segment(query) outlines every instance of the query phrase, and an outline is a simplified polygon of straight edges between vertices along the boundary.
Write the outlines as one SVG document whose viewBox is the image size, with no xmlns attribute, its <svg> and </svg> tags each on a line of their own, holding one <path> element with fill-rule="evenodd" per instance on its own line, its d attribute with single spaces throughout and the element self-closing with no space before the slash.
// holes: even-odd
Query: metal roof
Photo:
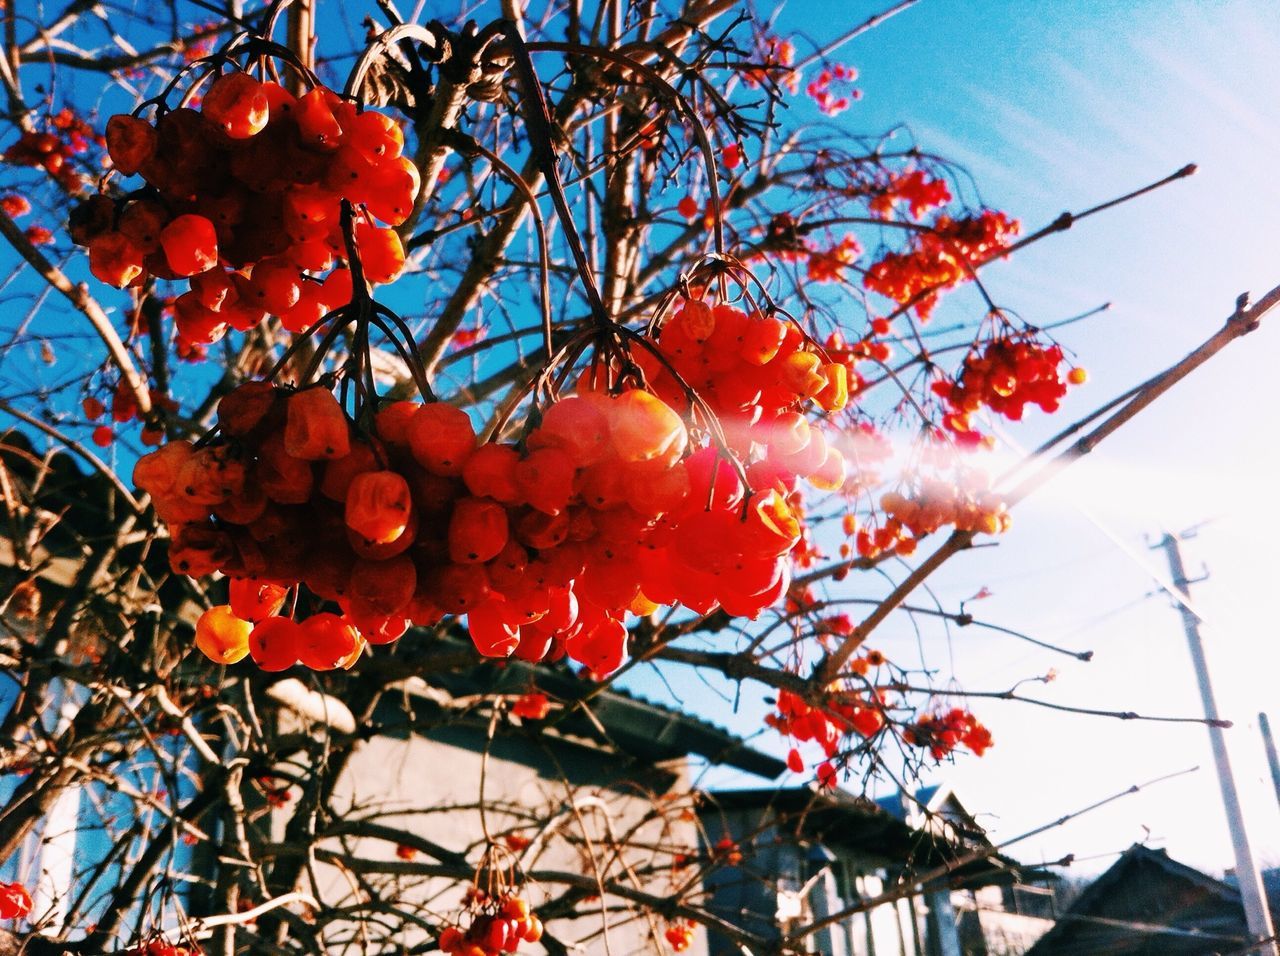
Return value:
<svg viewBox="0 0 1280 956">
<path fill-rule="evenodd" d="M 1187 956 L 1214 953 L 1244 945 L 1248 935 L 1238 889 L 1170 858 L 1164 850 L 1134 844 L 1106 871 L 1090 884 L 1028 953 L 1037 956 L 1069 956 L 1089 954 L 1177 954 Z"/>
<path fill-rule="evenodd" d="M 871 800 L 839 790 L 823 791 L 805 787 L 720 791 L 711 794 L 703 817 L 712 817 L 725 810 L 757 810 L 776 814 L 775 826 L 801 839 L 810 840 L 825 846 L 869 855 L 906 869 L 925 870 L 944 865 L 976 847 L 969 844 L 960 845 L 923 830 L 912 827 Z M 1018 862 L 991 849 L 984 857 L 956 867 L 942 879 L 950 886 L 973 887 L 1011 882 L 1020 878 L 1021 868 Z"/>
<path fill-rule="evenodd" d="M 625 753 L 650 761 L 666 760 L 695 754 L 713 763 L 734 767 L 771 780 L 786 771 L 786 762 L 748 746 L 738 735 L 694 715 L 666 707 L 614 686 L 602 691 L 597 684 L 580 679 L 564 666 L 534 665 L 513 659 L 498 663 L 483 663 L 467 672 L 433 675 L 429 681 L 457 696 L 480 692 L 518 694 L 536 688 L 565 704 L 565 714 L 555 725 L 567 734 L 612 744 Z"/>
</svg>

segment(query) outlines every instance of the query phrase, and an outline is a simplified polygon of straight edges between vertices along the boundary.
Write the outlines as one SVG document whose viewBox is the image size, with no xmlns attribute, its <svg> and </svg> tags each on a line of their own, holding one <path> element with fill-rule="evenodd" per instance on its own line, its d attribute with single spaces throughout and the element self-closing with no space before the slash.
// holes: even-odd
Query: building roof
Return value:
<svg viewBox="0 0 1280 956">
<path fill-rule="evenodd" d="M 882 797 L 876 798 L 875 802 L 878 807 L 898 819 L 905 821 L 910 817 L 912 808 L 925 808 L 932 809 L 932 802 L 939 792 L 943 790 L 943 785 L 934 785 L 919 788 L 912 794 L 908 795 L 902 789 Z"/>
<path fill-rule="evenodd" d="M 1103 956 L 1133 956 L 1155 954 L 1187 956 L 1216 953 L 1244 946 L 1248 937 L 1240 894 L 1235 887 L 1170 858 L 1165 850 L 1134 844 L 1081 894 L 1059 918 L 1057 923 L 1029 950 L 1027 956 Z"/>
<path fill-rule="evenodd" d="M 498 664 L 484 662 L 469 671 L 431 676 L 431 683 L 459 697 L 474 692 L 519 694 L 529 691 L 533 685 L 565 704 L 566 714 L 556 725 L 564 733 L 609 744 L 628 754 L 649 761 L 662 761 L 696 754 L 712 763 L 730 766 L 770 780 L 779 776 L 787 769 L 784 761 L 753 748 L 731 732 L 696 716 L 661 705 L 615 686 L 601 691 L 597 684 L 583 681 L 564 667 L 536 666 L 514 659 Z"/>
<path fill-rule="evenodd" d="M 840 790 L 824 791 L 801 787 L 712 792 L 704 817 L 735 810 L 757 810 L 775 813 L 778 828 L 836 851 L 842 850 L 876 858 L 920 873 L 955 861 L 972 846 L 963 847 L 938 835 L 909 825 L 903 818 L 884 809 L 875 802 Z M 974 887 L 1019 881 L 1022 869 L 1016 861 L 991 849 L 988 854 L 953 868 L 938 880 L 950 886 Z"/>
</svg>

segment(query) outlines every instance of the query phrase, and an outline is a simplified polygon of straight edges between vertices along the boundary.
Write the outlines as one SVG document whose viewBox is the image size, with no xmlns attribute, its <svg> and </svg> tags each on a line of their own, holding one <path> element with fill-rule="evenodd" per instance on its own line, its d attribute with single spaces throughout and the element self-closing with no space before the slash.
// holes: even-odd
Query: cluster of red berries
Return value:
<svg viewBox="0 0 1280 956">
<path fill-rule="evenodd" d="M 55 241 L 54 233 L 46 227 L 38 224 L 34 224 L 27 227 L 24 231 L 24 236 L 32 245 L 37 246 L 52 245 Z"/>
<path fill-rule="evenodd" d="M 476 914 L 465 931 L 458 927 L 448 927 L 442 932 L 438 942 L 439 949 L 448 956 L 497 956 L 501 953 L 516 953 L 521 942 L 537 943 L 542 937 L 543 927 L 540 918 L 532 912 L 527 901 L 517 896 L 507 895 L 488 904 L 487 911 Z"/>
<path fill-rule="evenodd" d="M 884 714 L 879 707 L 848 695 L 832 698 L 819 707 L 812 706 L 796 694 L 783 690 L 778 693 L 776 712 L 766 715 L 765 723 L 780 733 L 801 742 L 813 741 L 819 744 L 828 758 L 832 757 L 839 751 L 841 739 L 852 732 L 867 738 L 878 732 L 885 724 Z"/>
<path fill-rule="evenodd" d="M 753 89 L 766 84 L 770 79 L 793 94 L 798 93 L 800 78 L 800 71 L 789 69 L 794 61 L 795 49 L 792 41 L 769 35 L 762 35 L 757 38 L 756 47 L 756 57 L 761 65 L 745 71 L 742 75 L 744 82 Z"/>
<path fill-rule="evenodd" d="M 694 390 L 718 418 L 729 445 L 741 461 L 757 468 L 747 472 L 754 489 L 774 487 L 778 476 L 789 491 L 796 477 L 806 477 L 819 488 L 837 488 L 844 482 L 844 457 L 802 413 L 813 404 L 829 413 L 843 410 L 849 398 L 848 366 L 825 355 L 793 324 L 770 315 L 750 314 L 726 304 L 713 305 L 694 299 L 685 301 L 660 331 L 658 342 L 661 358 L 637 348 L 634 357 L 654 393 L 679 412 L 688 412 L 690 403 L 685 384 Z"/>
<path fill-rule="evenodd" d="M 902 738 L 908 744 L 928 749 L 934 759 L 940 759 L 953 752 L 956 747 L 962 745 L 975 755 L 981 757 L 993 744 L 991 732 L 971 713 L 961 708 L 954 708 L 946 712 L 935 715 L 924 714 L 914 723 L 903 731 Z"/>
<path fill-rule="evenodd" d="M 676 601 L 709 611 L 719 603 L 735 614 L 753 616 L 780 597 L 788 581 L 786 556 L 799 537 L 799 526 L 784 496 L 762 484 L 748 506 L 735 470 L 710 447 L 689 453 L 686 424 L 664 401 L 640 389 L 613 396 L 587 390 L 551 404 L 523 445 L 480 444 L 467 413 L 447 404 L 394 403 L 377 412 L 371 437 L 358 435 L 334 395 L 323 386 L 294 391 L 250 381 L 223 398 L 219 408 L 220 442 L 201 447 L 174 441 L 140 460 L 133 475 L 171 531 L 170 564 L 176 572 L 198 577 L 218 570 L 231 577 L 228 603 L 205 612 L 197 626 L 196 645 L 216 662 L 232 664 L 249 654 L 265 670 L 281 670 L 299 662 L 319 670 L 354 664 L 365 644 L 395 641 L 411 623 L 430 626 L 447 614 L 466 615 L 473 640 L 483 655 L 537 660 L 566 653 L 600 676 L 618 668 L 626 657 L 625 613 L 646 613 Z M 314 613 L 301 622 L 278 614 L 290 590 L 302 583 L 321 600 L 336 602 L 344 614 Z"/>
<path fill-rule="evenodd" d="M 14 882 L 0 885 L 0 919 L 9 920 L 25 918 L 29 914 L 33 904 L 30 894 L 21 884 Z"/>
<path fill-rule="evenodd" d="M 74 157 L 86 154 L 94 147 L 101 148 L 107 144 L 104 138 L 95 132 L 92 126 L 66 107 L 48 119 L 46 130 L 25 130 L 18 141 L 4 152 L 4 160 L 14 165 L 44 169 L 67 193 L 77 193 L 85 186 L 85 179 L 75 168 Z"/>
<path fill-rule="evenodd" d="M 808 278 L 815 282 L 843 282 L 845 270 L 855 262 L 862 252 L 861 246 L 853 236 L 845 235 L 840 242 L 825 249 L 810 249 L 808 256 L 807 269 Z"/>
<path fill-rule="evenodd" d="M 1007 531 L 1011 520 L 1001 497 L 989 489 L 989 478 L 976 470 L 961 475 L 960 483 L 934 478 L 923 478 L 909 495 L 891 491 L 882 496 L 879 506 L 887 516 L 916 538 L 922 538 L 944 526 L 952 526 L 958 530 L 995 534 Z"/>
<path fill-rule="evenodd" d="M 1088 379 L 1084 368 L 1063 369 L 1065 358 L 1062 348 L 1056 344 L 1046 346 L 1036 341 L 1032 332 L 1004 333 L 967 354 L 957 381 L 941 380 L 932 384 L 932 390 L 947 403 L 949 410 L 943 420 L 943 426 L 959 440 L 973 442 L 982 438 L 971 425 L 971 415 L 984 407 L 1013 421 L 1021 420 L 1027 404 L 1034 404 L 1047 413 L 1055 412 L 1069 384 L 1079 385 Z"/>
<path fill-rule="evenodd" d="M 718 840 L 711 850 L 711 858 L 724 865 L 737 866 L 742 862 L 744 857 L 740 845 L 728 835 Z"/>
<path fill-rule="evenodd" d="M 139 407 L 135 396 L 127 381 L 122 378 L 111 390 L 111 400 L 110 417 L 114 423 L 123 424 L 139 419 Z M 92 422 L 100 421 L 107 412 L 107 406 L 98 397 L 90 395 L 83 399 L 81 406 L 85 417 Z M 141 432 L 141 443 L 147 446 L 158 446 L 164 437 L 164 429 L 159 423 L 146 423 Z M 179 407 L 177 402 L 155 389 L 150 389 L 151 407 L 162 412 L 176 412 Z M 98 424 L 93 430 L 91 436 L 93 442 L 100 447 L 109 447 L 115 439 L 115 433 L 110 424 Z"/>
<path fill-rule="evenodd" d="M 903 305 L 911 303 L 922 320 L 927 320 L 936 306 L 939 293 L 971 278 L 971 269 L 1002 252 L 1020 230 L 1019 222 L 998 211 L 985 210 L 977 215 L 956 219 L 942 214 L 929 230 L 916 235 L 910 249 L 905 252 L 889 252 L 870 266 L 862 279 L 865 287 Z"/>
<path fill-rule="evenodd" d="M 824 69 L 806 85 L 806 93 L 815 103 L 820 111 L 828 116 L 835 116 L 847 109 L 853 100 L 861 99 L 861 90 L 851 89 L 841 95 L 833 91 L 833 87 L 837 89 L 848 87 L 857 79 L 858 73 L 855 68 L 837 63 Z"/>
<path fill-rule="evenodd" d="M 512 714 L 524 720 L 541 720 L 546 718 L 550 711 L 550 702 L 546 695 L 541 693 L 529 693 L 520 696 L 513 702 L 511 710 Z"/>
<path fill-rule="evenodd" d="M 870 328 L 865 336 L 851 343 L 847 341 L 840 330 L 832 331 L 824 342 L 824 348 L 831 359 L 845 365 L 849 382 L 849 394 L 856 395 L 865 385 L 865 379 L 855 370 L 859 362 L 872 361 L 884 366 L 894 354 L 890 343 L 878 340 L 878 336 L 887 334 L 891 326 L 889 320 L 882 318 L 873 318 L 869 324 Z"/>
<path fill-rule="evenodd" d="M 911 219 L 919 219 L 924 213 L 947 204 L 953 198 L 945 180 L 932 178 L 924 170 L 916 169 L 903 173 L 890 173 L 888 183 L 877 187 L 876 192 L 868 205 L 872 213 L 887 218 L 892 216 L 895 208 L 899 202 L 907 202 Z"/>
<path fill-rule="evenodd" d="M 680 920 L 667 925 L 664 935 L 667 942 L 671 947 L 673 951 L 678 953 L 686 951 L 691 947 L 694 937 L 694 924 L 686 920 Z"/>
<path fill-rule="evenodd" d="M 162 113 L 154 124 L 131 115 L 114 115 L 107 124 L 106 143 L 113 165 L 125 176 L 140 174 L 148 187 L 119 202 L 99 194 L 81 206 L 73 216 L 72 237 L 88 248 L 91 272 L 102 281 L 118 287 L 140 285 L 149 275 L 168 280 L 190 279 L 190 289 L 174 302 L 179 346 L 208 345 L 231 329 L 247 330 L 274 314 L 289 331 L 300 332 L 352 298 L 351 271 L 333 265 L 347 256 L 341 209 L 345 199 L 361 210 L 353 229 L 365 277 L 376 284 L 392 281 L 402 270 L 406 254 L 395 230 L 413 211 L 420 180 L 412 159 L 401 155 L 404 139 L 399 124 L 386 115 L 361 109 L 327 88 L 317 86 L 297 99 L 280 85 L 233 71 L 214 80 L 198 111 L 184 107 Z"/>
<path fill-rule="evenodd" d="M 0 198 L 0 209 L 11 218 L 18 218 L 24 216 L 30 212 L 32 207 L 29 201 L 26 197 L 16 194 L 8 194 Z"/>
</svg>

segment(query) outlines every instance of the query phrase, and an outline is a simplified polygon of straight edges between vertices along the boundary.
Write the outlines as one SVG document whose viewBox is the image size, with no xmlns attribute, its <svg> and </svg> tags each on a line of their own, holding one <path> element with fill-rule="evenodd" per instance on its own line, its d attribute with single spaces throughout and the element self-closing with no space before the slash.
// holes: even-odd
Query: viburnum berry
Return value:
<svg viewBox="0 0 1280 956">
<path fill-rule="evenodd" d="M 1065 358 L 1060 345 L 1042 345 L 1030 330 L 1016 333 L 1004 332 L 968 353 L 956 381 L 941 380 L 934 383 L 931 390 L 946 402 L 950 410 L 943 422 L 944 427 L 964 444 L 977 444 L 981 437 L 971 425 L 970 415 L 985 407 L 1011 420 L 1021 420 L 1026 404 L 1033 404 L 1050 413 L 1056 410 L 1069 384 L 1080 384 L 1088 377 L 1074 374 L 1081 369 L 1061 370 Z"/>
<path fill-rule="evenodd" d="M 135 175 L 154 156 L 158 142 L 157 129 L 143 119 L 126 115 L 115 115 L 108 120 L 105 133 L 108 153 L 115 167 L 125 176 Z"/>
<path fill-rule="evenodd" d="M 250 578 L 232 578 L 228 586 L 229 606 L 234 614 L 238 617 L 251 622 L 260 622 L 278 613 L 288 593 L 287 589 L 279 585 Z"/>
<path fill-rule="evenodd" d="M 266 127 L 270 114 L 270 104 L 262 83 L 245 73 L 234 72 L 218 77 L 204 95 L 201 106 L 204 116 L 230 138 L 238 140 L 249 138 L 261 132 Z"/>
<path fill-rule="evenodd" d="M 294 458 L 304 460 L 343 458 L 350 451 L 349 428 L 345 414 L 334 395 L 325 388 L 307 388 L 289 397 L 284 435 L 284 450 Z"/>
<path fill-rule="evenodd" d="M 516 953 L 521 942 L 537 943 L 543 936 L 543 924 L 524 899 L 509 893 L 491 900 L 477 893 L 468 898 L 473 907 L 486 906 L 486 911 L 475 913 L 468 928 L 464 931 L 461 927 L 451 926 L 444 929 L 437 942 L 439 949 L 448 956 L 498 956 L 502 953 Z"/>
<path fill-rule="evenodd" d="M 914 724 L 904 730 L 902 738 L 906 743 L 929 750 L 934 759 L 941 759 L 949 754 L 961 744 L 977 756 L 982 756 L 993 744 L 991 733 L 968 711 L 961 708 L 953 708 L 943 713 L 922 715 Z"/>
<path fill-rule="evenodd" d="M 513 702 L 512 712 L 515 716 L 530 720 L 540 720 L 545 718 L 550 710 L 550 704 L 546 695 L 539 693 L 531 693 L 522 695 Z"/>
<path fill-rule="evenodd" d="M 366 278 L 372 283 L 381 284 L 390 282 L 399 276 L 405 265 L 405 252 L 399 236 L 393 229 L 380 227 L 364 222 L 356 224 L 355 234 Z"/>
<path fill-rule="evenodd" d="M 254 626 L 248 638 L 249 651 L 254 662 L 264 671 L 275 672 L 286 670 L 298 662 L 303 635 L 301 626 L 288 617 L 269 617 Z"/>
<path fill-rule="evenodd" d="M 313 616 L 302 622 L 298 646 L 298 656 L 302 663 L 314 670 L 330 670 L 340 666 L 351 666 L 363 648 L 363 640 L 358 631 L 347 621 L 335 614 L 325 612 Z"/>
<path fill-rule="evenodd" d="M 322 86 L 297 99 L 275 82 L 262 82 L 237 69 L 214 79 L 195 108 L 168 109 L 153 123 L 142 117 L 118 115 L 109 119 L 104 145 L 122 175 L 141 175 L 148 188 L 118 200 L 102 195 L 91 197 L 72 213 L 72 239 L 89 246 L 92 272 L 103 281 L 123 288 L 149 275 L 169 280 L 190 277 L 199 300 L 186 300 L 177 320 L 179 355 L 195 356 L 231 329 L 246 330 L 275 314 L 285 328 L 299 333 L 316 324 L 328 312 L 352 301 L 351 272 L 341 260 L 348 253 L 340 215 L 343 199 L 368 210 L 354 226 L 367 280 L 377 283 L 392 281 L 404 266 L 404 248 L 393 228 L 411 215 L 420 187 L 416 165 L 402 154 L 404 139 L 399 123 L 387 116 L 358 108 Z M 88 142 L 79 125 L 68 122 L 64 131 L 26 135 L 5 154 L 12 162 L 45 166 L 74 192 L 81 184 L 65 159 Z M 213 272 L 235 280 L 213 284 L 195 278 Z M 117 226 L 129 244 L 114 237 Z"/>
<path fill-rule="evenodd" d="M 249 653 L 249 637 L 252 627 L 249 622 L 237 617 L 228 605 L 220 605 L 205 611 L 197 621 L 195 641 L 197 647 L 214 663 L 227 665 L 236 663 Z"/>
<path fill-rule="evenodd" d="M 694 933 L 693 924 L 687 921 L 678 921 L 667 926 L 664 937 L 675 953 L 683 952 L 689 949 L 693 943 Z"/>
<path fill-rule="evenodd" d="M 818 767 L 816 771 L 816 779 L 820 787 L 828 790 L 835 789 L 837 782 L 837 773 L 835 768 L 830 761 L 824 761 Z"/>
<path fill-rule="evenodd" d="M 118 232 L 108 232 L 91 239 L 88 245 L 90 272 L 102 282 L 120 288 L 128 286 L 141 276 L 144 270 L 144 254 L 128 237 Z"/>
<path fill-rule="evenodd" d="M 141 460 L 134 475 L 172 531 L 170 561 L 176 572 L 200 575 L 212 572 L 301 592 L 297 625 L 272 624 L 245 644 L 264 667 L 290 667 L 296 657 L 287 645 L 277 656 L 272 633 L 297 635 L 296 660 L 316 670 L 352 665 L 365 646 L 399 639 L 410 623 L 432 625 L 447 615 L 464 616 L 479 654 L 536 661 L 564 653 L 598 677 L 616 671 L 628 658 L 627 616 L 643 616 L 677 601 L 702 614 L 722 606 L 729 615 L 753 618 L 788 594 L 793 563 L 813 560 L 798 481 L 807 478 L 816 489 L 837 489 L 844 481 L 844 457 L 826 440 L 820 416 L 847 401 L 847 371 L 790 323 L 702 298 L 680 302 L 652 345 L 633 354 L 649 388 L 624 380 L 609 392 L 597 386 L 622 374 L 583 375 L 577 388 L 540 407 L 518 445 L 478 444 L 469 414 L 445 403 L 393 402 L 354 423 L 329 388 L 246 383 L 223 398 L 218 433 L 206 448 L 173 442 Z M 222 310 L 249 293 L 250 278 L 221 266 L 192 280 L 192 295 Z M 711 412 L 725 422 L 723 446 L 713 440 L 659 356 L 699 387 Z M 236 618 L 248 626 L 257 613 L 237 583 Z M 851 730 L 849 717 L 836 716 L 836 726 Z"/>
<path fill-rule="evenodd" d="M 510 621 L 508 611 L 503 600 L 490 599 L 467 611 L 468 629 L 476 648 L 483 657 L 506 657 L 512 655 L 519 643 L 519 627 Z"/>
<path fill-rule="evenodd" d="M 449 552 L 451 560 L 459 564 L 480 563 L 485 562 L 497 556 L 507 544 L 509 537 L 509 528 L 507 511 L 499 502 L 489 499 L 470 497 L 456 501 L 448 530 Z"/>
<path fill-rule="evenodd" d="M 394 542 L 404 534 L 409 525 L 412 503 L 409 485 L 398 472 L 387 470 L 370 470 L 357 475 L 351 480 L 345 494 L 345 520 L 348 527 L 362 537 L 379 544 Z"/>
<path fill-rule="evenodd" d="M 194 214 L 186 214 L 177 217 L 168 223 L 160 233 L 159 241 L 169 268 L 178 276 L 187 277 L 205 272 L 218 264 L 218 243 L 216 231 L 212 222 L 203 216 Z"/>
<path fill-rule="evenodd" d="M 105 405 L 97 398 L 93 396 L 88 396 L 82 402 L 82 409 L 86 417 L 91 421 L 99 419 L 106 413 Z"/>
<path fill-rule="evenodd" d="M 947 204 L 952 198 L 945 180 L 931 178 L 924 170 L 916 169 L 903 173 L 889 173 L 889 183 L 880 188 L 869 204 L 872 212 L 878 215 L 887 217 L 892 214 L 897 203 L 903 201 L 908 204 L 911 218 L 918 219 L 927 211 Z"/>
<path fill-rule="evenodd" d="M 28 199 L 18 194 L 7 194 L 0 197 L 0 210 L 12 218 L 17 218 L 27 215 L 31 210 L 31 205 Z"/>
<path fill-rule="evenodd" d="M 476 436 L 469 416 L 458 407 L 438 402 L 418 407 L 408 427 L 408 439 L 415 459 L 426 468 L 439 475 L 452 477 L 461 475 L 468 460 L 476 449 Z"/>
<path fill-rule="evenodd" d="M 916 234 L 913 247 L 904 252 L 889 252 L 869 267 L 863 278 L 864 286 L 903 305 L 911 304 L 923 320 L 928 318 L 936 304 L 939 293 L 971 278 L 975 267 L 1005 250 L 1020 230 L 1019 222 L 998 211 L 984 210 L 977 215 L 956 219 L 940 215 L 930 230 Z"/>
<path fill-rule="evenodd" d="M 0 884 L 0 919 L 13 920 L 25 918 L 29 914 L 33 904 L 29 892 L 19 883 L 13 882 L 5 884 Z"/>
</svg>

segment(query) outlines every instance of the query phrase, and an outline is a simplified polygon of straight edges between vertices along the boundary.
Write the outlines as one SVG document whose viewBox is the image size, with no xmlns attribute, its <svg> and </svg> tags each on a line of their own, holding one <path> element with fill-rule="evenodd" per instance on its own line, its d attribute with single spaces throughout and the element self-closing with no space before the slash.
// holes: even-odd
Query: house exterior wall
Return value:
<svg viewBox="0 0 1280 956">
<path fill-rule="evenodd" d="M 890 862 L 837 847 L 825 848 L 835 860 L 810 859 L 813 848 L 799 845 L 793 835 L 783 835 L 774 828 L 761 825 L 762 810 L 748 809 L 704 814 L 705 837 L 713 842 L 726 834 L 742 845 L 745 858 L 741 866 L 720 868 L 708 878 L 709 908 L 719 916 L 773 940 L 790 928 L 790 921 L 777 917 L 795 912 L 798 923 L 820 919 L 887 890 Z M 932 919 L 927 901 L 920 897 L 899 900 L 853 915 L 810 936 L 809 951 L 827 956 L 963 956 L 947 894 L 943 894 L 937 917 Z M 709 956 L 741 956 L 741 950 L 727 939 L 712 932 L 709 939 Z M 794 896 L 799 891 L 800 901 L 779 900 L 779 894 Z"/>
<path fill-rule="evenodd" d="M 340 777 L 333 801 L 338 812 L 348 817 L 375 817 L 378 824 L 407 830 L 476 861 L 484 849 L 483 825 L 477 804 L 484 772 L 485 824 L 498 844 L 511 831 L 535 842 L 526 852 L 510 856 L 526 870 L 555 870 L 592 876 L 591 856 L 609 857 L 610 833 L 633 845 L 663 849 L 628 851 L 625 862 L 641 873 L 669 855 L 673 848 L 697 849 L 697 827 L 678 813 L 654 813 L 664 793 L 681 792 L 687 773 L 686 761 L 643 768 L 593 746 L 541 736 L 499 735 L 492 743 L 485 767 L 485 727 L 458 725 L 431 730 L 430 736 L 375 736 L 360 747 Z M 607 952 L 617 956 L 663 951 L 651 938 L 654 931 L 661 937 L 666 925 L 635 916 L 626 900 L 607 896 L 602 910 L 589 904 L 578 908 L 592 915 L 573 921 L 559 920 L 547 924 L 548 932 L 587 956 Z M 425 918 L 457 917 L 462 896 L 455 880 L 424 877 L 404 878 L 408 888 L 396 896 L 400 907 L 421 903 Z M 316 869 L 319 892 L 330 905 L 351 905 L 356 896 L 351 877 L 335 865 L 320 863 Z M 324 846 L 361 860 L 398 861 L 395 845 L 386 840 L 362 837 L 328 841 Z M 651 877 L 640 877 L 639 888 L 663 898 L 671 892 L 673 875 L 664 870 Z M 561 887 L 526 884 L 520 892 L 536 907 Z M 700 929 L 688 954 L 706 956 L 706 941 Z M 539 840 L 537 822 L 550 818 L 556 821 Z M 425 931 L 403 941 L 409 948 L 427 939 Z M 525 943 L 520 952 L 538 955 L 543 948 Z"/>
</svg>

